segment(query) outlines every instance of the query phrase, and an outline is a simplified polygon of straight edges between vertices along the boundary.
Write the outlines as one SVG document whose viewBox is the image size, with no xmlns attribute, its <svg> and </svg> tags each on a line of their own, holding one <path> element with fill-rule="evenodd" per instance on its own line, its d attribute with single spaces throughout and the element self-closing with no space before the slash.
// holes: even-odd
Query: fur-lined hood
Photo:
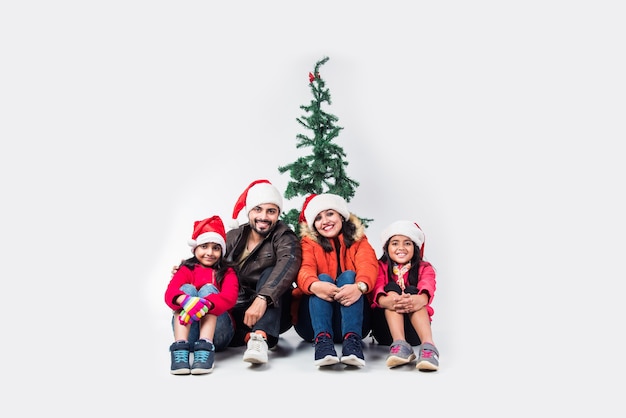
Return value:
<svg viewBox="0 0 626 418">
<path fill-rule="evenodd" d="M 359 241 L 365 234 L 365 227 L 360 219 L 355 215 L 352 212 L 347 222 L 351 222 L 355 225 L 356 229 L 355 233 L 353 238 L 354 242 Z M 316 242 L 318 242 L 318 236 L 314 229 L 309 227 L 306 222 L 302 222 L 298 225 L 300 226 L 299 233 L 301 238 L 307 237 Z"/>
</svg>

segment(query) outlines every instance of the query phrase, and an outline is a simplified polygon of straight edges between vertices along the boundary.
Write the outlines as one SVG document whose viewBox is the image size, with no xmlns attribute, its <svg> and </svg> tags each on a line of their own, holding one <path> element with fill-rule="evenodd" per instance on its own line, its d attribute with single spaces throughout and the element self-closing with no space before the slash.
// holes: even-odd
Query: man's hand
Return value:
<svg viewBox="0 0 626 418">
<path fill-rule="evenodd" d="M 172 277 L 178 270 L 180 266 L 180 264 L 178 265 L 176 265 L 172 267 L 171 273 Z M 185 259 L 181 260 L 181 264 L 186 260 L 183 260 Z"/>
<path fill-rule="evenodd" d="M 267 301 L 264 300 L 256 296 L 249 308 L 245 312 L 243 320 L 245 325 L 251 328 L 257 323 L 267 310 Z"/>
</svg>

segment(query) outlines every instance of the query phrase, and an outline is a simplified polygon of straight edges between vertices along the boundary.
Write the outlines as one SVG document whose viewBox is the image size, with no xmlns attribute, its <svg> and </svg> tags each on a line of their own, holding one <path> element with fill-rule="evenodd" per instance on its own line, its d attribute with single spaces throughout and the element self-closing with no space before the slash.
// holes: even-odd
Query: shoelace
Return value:
<svg viewBox="0 0 626 418">
<path fill-rule="evenodd" d="M 424 349 L 423 348 L 421 357 L 425 359 L 428 359 L 432 357 L 434 352 L 428 349 Z"/>
<path fill-rule="evenodd" d="M 322 334 L 315 338 L 315 344 L 317 344 L 319 342 L 324 342 L 328 340 L 330 340 L 330 335 L 326 334 Z"/>
<path fill-rule="evenodd" d="M 189 357 L 189 351 L 187 350 L 176 350 L 173 352 L 174 356 L 174 361 L 177 363 L 183 362 L 187 362 Z"/>
<path fill-rule="evenodd" d="M 250 338 L 252 339 L 248 340 L 252 342 L 250 349 L 257 351 L 261 351 L 262 343 L 262 339 Z"/>
<path fill-rule="evenodd" d="M 209 353 L 211 352 L 204 350 L 194 351 L 194 359 L 200 362 L 207 362 L 209 358 Z"/>
<path fill-rule="evenodd" d="M 326 337 L 322 337 L 315 340 L 314 346 L 315 346 L 317 350 L 323 350 L 329 352 L 335 351 L 334 350 L 334 345 L 331 339 Z"/>
<path fill-rule="evenodd" d="M 354 352 L 361 349 L 361 342 L 355 337 L 349 337 L 345 339 L 345 346 L 344 351 L 349 352 Z"/>
</svg>

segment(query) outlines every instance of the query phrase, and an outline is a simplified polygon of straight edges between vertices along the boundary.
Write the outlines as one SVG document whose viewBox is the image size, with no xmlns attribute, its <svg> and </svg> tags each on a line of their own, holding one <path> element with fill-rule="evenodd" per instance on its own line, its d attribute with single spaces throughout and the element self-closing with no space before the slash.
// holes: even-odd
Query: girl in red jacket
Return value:
<svg viewBox="0 0 626 418">
<path fill-rule="evenodd" d="M 302 262 L 297 278 L 297 288 L 293 291 L 299 301 L 295 331 L 306 341 L 315 341 L 315 366 L 329 366 L 340 362 L 347 365 L 361 367 L 366 365 L 362 349 L 362 338 L 369 333 L 369 302 L 365 295 L 374 285 L 378 269 L 377 258 L 375 252 L 364 233 L 365 229 L 358 217 L 350 213 L 345 200 L 340 196 L 332 194 L 310 195 L 305 201 L 300 216 L 300 229 L 302 252 Z M 342 355 L 340 360 L 335 350 L 334 343 L 342 343 Z"/>
<path fill-rule="evenodd" d="M 438 351 L 433 342 L 431 322 L 434 311 L 431 305 L 436 288 L 435 270 L 431 264 L 423 259 L 425 235 L 416 223 L 402 220 L 393 223 L 382 231 L 383 253 L 379 260 L 379 268 L 377 280 L 372 293 L 372 335 L 382 345 L 390 345 L 390 351 L 385 364 L 391 368 L 412 362 L 416 357 L 412 346 L 420 346 L 416 367 L 420 371 L 434 371 L 438 369 Z"/>
<path fill-rule="evenodd" d="M 222 220 L 217 215 L 195 223 L 192 236 L 188 243 L 194 256 L 185 260 L 172 276 L 165 293 L 165 302 L 173 312 L 172 324 L 175 341 L 170 345 L 171 359 L 171 374 L 177 375 L 210 373 L 213 369 L 215 353 L 227 347 L 233 335 L 214 335 L 219 320 L 233 323 L 229 312 L 235 305 L 239 289 L 238 280 L 234 270 L 223 261 L 226 247 L 225 240 L 226 235 Z M 193 351 L 193 365 L 189 364 L 190 351 Z M 233 329 L 233 326 L 219 328 Z"/>
</svg>

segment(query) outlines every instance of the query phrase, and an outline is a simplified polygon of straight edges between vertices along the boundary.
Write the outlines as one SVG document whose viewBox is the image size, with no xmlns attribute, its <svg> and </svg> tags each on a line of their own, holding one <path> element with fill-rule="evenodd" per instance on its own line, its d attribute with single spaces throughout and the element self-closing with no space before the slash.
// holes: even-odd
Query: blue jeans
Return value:
<svg viewBox="0 0 626 418">
<path fill-rule="evenodd" d="M 216 352 L 225 350 L 233 337 L 234 331 L 233 321 L 228 311 L 217 317 L 217 323 L 213 341 Z M 207 284 L 203 286 L 198 290 L 192 284 L 185 284 L 179 289 L 189 296 L 205 297 L 211 294 L 219 293 L 219 290 L 212 284 Z M 190 349 L 193 350 L 193 345 L 199 338 L 199 330 L 200 326 L 198 321 L 195 321 L 190 324 L 190 330 L 188 338 L 190 345 Z M 174 325 L 174 320 L 178 320 L 175 315 L 172 319 L 172 328 Z"/>
<path fill-rule="evenodd" d="M 370 330 L 370 308 L 363 295 L 353 304 L 349 306 L 344 306 L 335 301 L 331 302 L 326 301 L 314 295 L 303 295 L 299 305 L 298 319 L 295 329 L 299 336 L 305 340 L 312 342 L 319 333 L 328 332 L 336 343 L 341 343 L 345 335 L 350 332 L 357 334 L 361 338 L 367 335 Z M 335 283 L 338 287 L 355 283 L 356 272 L 349 270 L 339 275 L 335 281 L 328 275 L 321 273 L 318 277 L 321 281 Z"/>
</svg>

